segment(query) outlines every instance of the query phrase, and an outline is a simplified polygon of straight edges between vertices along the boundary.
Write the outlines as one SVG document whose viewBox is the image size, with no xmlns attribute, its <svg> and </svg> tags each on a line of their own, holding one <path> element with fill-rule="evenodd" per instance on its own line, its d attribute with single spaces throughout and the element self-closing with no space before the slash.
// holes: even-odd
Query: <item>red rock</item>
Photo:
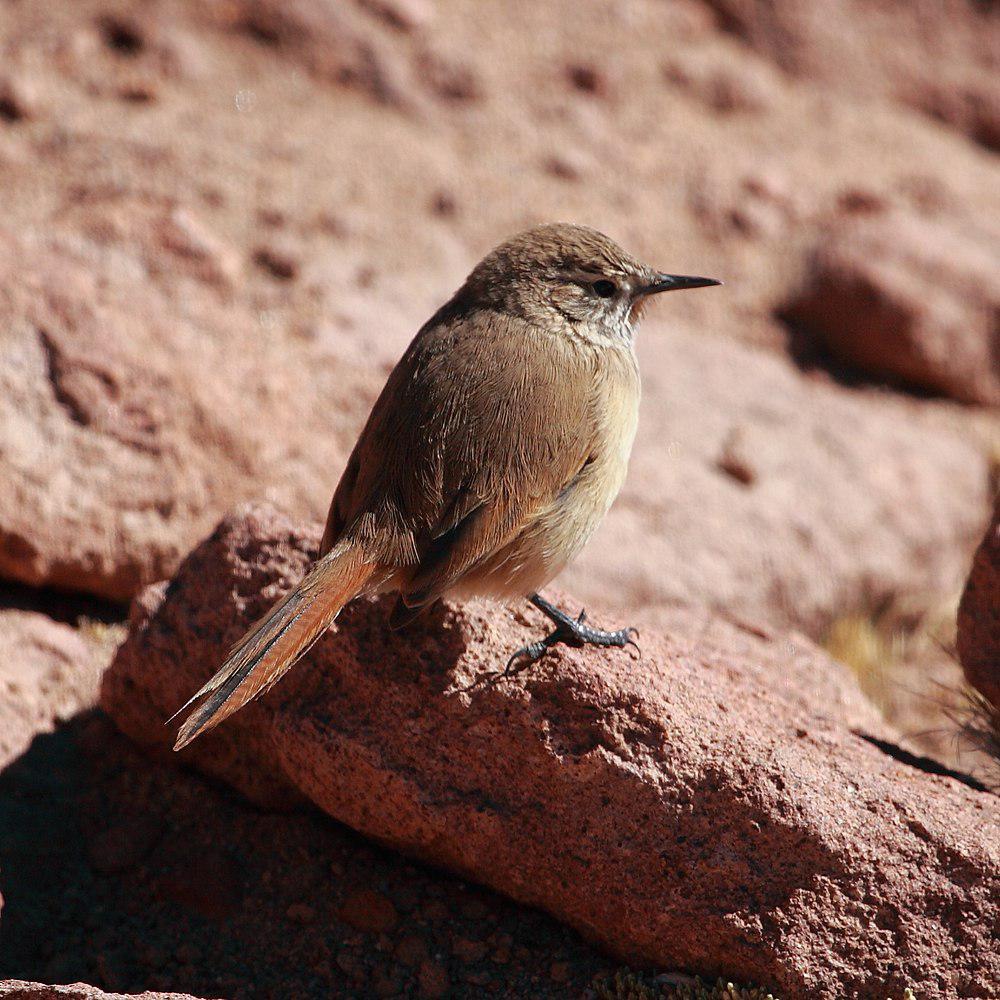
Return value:
<svg viewBox="0 0 1000 1000">
<path fill-rule="evenodd" d="M 113 227 L 103 238 L 127 241 L 135 253 L 105 253 L 97 242 L 0 235 L 0 323 L 5 331 L 0 371 L 0 575 L 30 584 L 61 587 L 122 599 L 171 572 L 182 554 L 233 500 L 266 491 L 270 468 L 297 469 L 277 487 L 293 508 L 318 515 L 332 486 L 331 465 L 337 466 L 356 432 L 357 416 L 344 414 L 344 402 L 368 381 L 373 388 L 380 374 L 321 359 L 322 347 L 262 334 L 257 320 L 233 318 L 213 284 L 202 284 L 201 271 L 229 273 L 224 259 L 215 262 L 208 242 L 196 243 L 194 222 L 184 222 L 188 250 L 180 257 L 163 249 L 162 217 L 126 207 L 111 215 L 90 209 L 89 222 Z M 170 315 L 174 296 L 182 296 L 195 322 Z M 257 420 L 261 404 L 274 400 L 273 419 Z M 144 260 L 160 262 L 159 278 L 149 280 Z M 301 351 L 314 357 L 302 367 L 289 361 Z"/>
<path fill-rule="evenodd" d="M 346 899 L 340 912 L 340 919 L 355 929 L 371 933 L 383 933 L 392 929 L 397 921 L 397 913 L 391 901 L 378 891 L 364 889 L 357 891 Z"/>
<path fill-rule="evenodd" d="M 53 621 L 41 613 L 13 610 L 0 610 L 0 766 L 5 766 L 24 752 L 36 735 L 52 731 L 59 722 L 94 704 L 96 700 L 102 666 L 94 651 L 72 627 Z"/>
<path fill-rule="evenodd" d="M 957 650 L 967 681 L 1000 710 L 1000 498 L 998 498 L 992 521 L 975 555 L 970 574 L 960 602 L 958 617 Z"/>
<path fill-rule="evenodd" d="M 993 405 L 1000 404 L 1000 357 L 996 350 L 996 316 L 1000 306 L 1000 273 L 995 242 L 970 230 L 901 214 L 889 214 L 846 223 L 829 234 L 819 248 L 808 283 L 784 310 L 787 320 L 819 339 L 839 361 L 867 374 L 896 380 L 963 401 Z"/>
<path fill-rule="evenodd" d="M 81 983 L 66 985 L 49 985 L 18 980 L 1 980 L 0 985 L 0 998 L 7 1000 L 198 1000 L 187 994 L 155 992 L 145 992 L 138 994 L 107 993 L 94 986 Z"/>
<path fill-rule="evenodd" d="M 424 1000 L 438 1000 L 448 995 L 450 988 L 450 980 L 447 970 L 439 963 L 427 959 L 421 965 L 418 978 L 419 996 Z"/>
<path fill-rule="evenodd" d="M 246 32 L 263 46 L 276 49 L 285 56 L 300 62 L 319 78 L 357 90 L 380 102 L 398 106 L 404 102 L 403 92 L 394 77 L 394 68 L 388 51 L 360 22 L 358 15 L 350 6 L 319 4 L 306 0 L 237 0 L 216 9 L 216 19 Z"/>
<path fill-rule="evenodd" d="M 998 161 L 940 124 L 947 121 L 986 147 L 995 121 L 995 68 L 982 63 L 996 37 L 979 4 L 717 0 L 656 2 L 518 4 L 449 0 L 171 2 L 0 4 L 7 99 L 0 102 L 0 180 L 7 233 L 0 247 L 0 550 L 0 576 L 123 597 L 166 575 L 235 501 L 264 496 L 303 516 L 320 517 L 372 397 L 408 339 L 490 244 L 526 223 L 557 217 L 593 222 L 662 267 L 725 278 L 724 290 L 657 302 L 643 331 L 644 417 L 628 490 L 572 576 L 572 590 L 591 602 L 653 617 L 670 601 L 708 601 L 733 618 L 771 620 L 751 647 L 780 648 L 782 620 L 818 633 L 828 619 L 912 590 L 952 586 L 978 524 L 986 465 L 970 443 L 974 415 L 947 408 L 952 432 L 934 418 L 943 406 L 816 390 L 780 362 L 724 344 L 728 339 L 783 349 L 774 309 L 797 280 L 805 249 L 833 213 L 875 214 L 905 203 L 953 230 L 991 229 L 998 214 Z M 66 908 L 52 889 L 53 975 L 42 957 L 29 979 L 86 978 L 99 953 L 110 983 L 209 990 L 233 997 L 247 990 L 304 994 L 327 944 L 319 933 L 340 907 L 315 887 L 289 892 L 300 870 L 296 819 L 257 814 L 180 770 L 149 785 L 144 803 L 171 830 L 202 804 L 197 843 L 240 836 L 246 857 L 268 858 L 274 878 L 243 902 L 260 915 L 231 950 L 216 940 L 215 923 L 192 914 L 186 928 L 164 917 L 141 865 L 93 880 L 79 854 L 68 855 Z M 272 750 L 267 712 L 200 760 L 270 804 L 293 795 Z M 140 687 L 121 693 L 118 713 L 152 732 L 217 661 L 214 650 L 180 666 L 159 650 L 173 644 L 168 631 L 136 642 L 155 668 L 191 670 L 156 702 Z M 530 996 L 555 960 L 518 910 L 497 904 L 524 945 L 505 972 Z M 164 770 L 132 755 L 110 734 L 94 756 L 120 768 L 118 804 Z M 121 902 L 147 909 L 166 962 L 122 959 L 121 942 L 148 940 Z M 453 902 L 419 895 L 414 920 L 434 910 L 428 941 L 446 941 L 463 918 Z M 377 862 L 360 858 L 357 838 L 332 861 L 355 885 L 381 885 Z M 279 281 L 252 263 L 255 249 L 275 244 L 296 264 L 295 280 Z M 304 893 L 319 918 L 275 939 L 265 931 Z M 380 962 L 375 935 L 351 947 L 359 994 Z M 568 184 L 538 170 L 550 154 L 564 153 L 584 181 Z M 26 762 L 45 766 L 46 747 L 67 748 L 102 719 L 78 722 Z M 565 70 L 593 67 L 598 91 L 574 88 Z M 267 604 L 250 575 L 239 620 Z M 693 637 L 690 616 L 666 610 L 659 623 Z M 14 949 L 17 894 L 12 888 L 3 938 Z M 311 860 L 326 873 L 326 840 L 313 831 Z M 661 71 L 668 58 L 690 74 L 669 87 Z M 439 58 L 432 82 L 418 78 L 428 52 Z M 53 380 L 36 329 L 51 333 Z M 573 969 L 595 959 L 577 941 Z M 112 835 L 97 858 L 116 864 Z M 196 965 L 178 974 L 175 952 Z"/>
<path fill-rule="evenodd" d="M 841 667 L 803 639 L 765 629 L 737 628 L 698 612 L 676 610 L 643 631 L 641 661 L 625 653 L 564 650 L 515 678 L 496 681 L 495 672 L 508 652 L 544 626 L 538 616 L 448 605 L 403 634 L 384 627 L 390 601 L 356 601 L 292 676 L 255 705 L 256 744 L 241 726 L 207 736 L 204 754 L 242 737 L 247 747 L 240 768 L 281 766 L 289 781 L 331 815 L 379 841 L 550 911 L 625 960 L 768 983 L 782 995 L 833 998 L 901 993 L 905 985 L 930 1000 L 951 996 L 956 975 L 971 995 L 986 995 L 1000 972 L 990 930 L 1000 918 L 1000 813 L 996 797 L 927 770 L 901 752 Z M 210 653 L 225 649 L 231 619 L 249 620 L 241 593 L 254 571 L 258 588 L 287 577 L 290 550 L 308 551 L 315 537 L 311 530 L 300 540 L 287 520 L 263 511 L 224 523 L 211 542 L 195 552 L 109 676 L 112 691 L 128 680 L 143 697 L 151 732 L 167 706 L 212 670 Z M 213 770 L 244 783 L 229 757 Z M 142 656 L 145 637 L 159 634 L 157 657 Z M 113 697 L 104 706 L 116 718 L 125 706 Z M 941 920 L 942 904 L 963 918 Z"/>
<path fill-rule="evenodd" d="M 878 95 L 921 109 L 955 126 L 990 148 L 997 148 L 997 89 L 994 69 L 998 27 L 990 9 L 971 0 L 942 4 L 933 0 L 895 0 L 832 6 L 819 0 L 709 0 L 719 15 L 721 27 L 769 58 L 787 72 L 822 85 L 825 89 L 870 97 Z"/>
</svg>

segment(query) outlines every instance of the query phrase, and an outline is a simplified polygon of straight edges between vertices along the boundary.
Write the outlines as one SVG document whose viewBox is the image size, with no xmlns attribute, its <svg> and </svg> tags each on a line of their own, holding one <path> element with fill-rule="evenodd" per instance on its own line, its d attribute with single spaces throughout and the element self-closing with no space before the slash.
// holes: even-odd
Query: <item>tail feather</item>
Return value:
<svg viewBox="0 0 1000 1000">
<path fill-rule="evenodd" d="M 173 749 L 180 750 L 202 733 L 211 729 L 270 688 L 310 649 L 336 617 L 344 605 L 360 592 L 372 573 L 372 567 L 355 546 L 346 545 L 334 549 L 315 564 L 296 588 L 280 601 L 235 644 L 221 668 L 172 718 L 203 699 L 181 726 Z"/>
</svg>

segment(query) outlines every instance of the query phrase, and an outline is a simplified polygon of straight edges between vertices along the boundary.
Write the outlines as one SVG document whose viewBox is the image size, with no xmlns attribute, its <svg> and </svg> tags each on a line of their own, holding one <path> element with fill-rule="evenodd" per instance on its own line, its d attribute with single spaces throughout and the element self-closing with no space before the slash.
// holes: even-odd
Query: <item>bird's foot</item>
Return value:
<svg viewBox="0 0 1000 1000">
<path fill-rule="evenodd" d="M 588 645 L 623 648 L 630 645 L 639 650 L 636 640 L 640 635 L 635 628 L 629 627 L 617 630 L 602 630 L 586 624 L 586 613 L 582 610 L 576 620 L 536 594 L 529 598 L 530 602 L 545 614 L 556 626 L 554 630 L 542 639 L 520 648 L 509 659 L 503 673 L 508 676 L 518 673 L 540 659 L 548 649 L 560 643 L 578 648 Z"/>
</svg>

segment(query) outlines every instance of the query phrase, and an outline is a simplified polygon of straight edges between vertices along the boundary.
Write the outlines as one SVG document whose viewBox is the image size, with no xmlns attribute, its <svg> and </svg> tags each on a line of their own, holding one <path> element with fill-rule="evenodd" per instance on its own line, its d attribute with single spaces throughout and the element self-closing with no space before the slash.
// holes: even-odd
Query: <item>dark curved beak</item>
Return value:
<svg viewBox="0 0 1000 1000">
<path fill-rule="evenodd" d="M 722 282 L 714 279 L 702 277 L 673 275 L 663 273 L 655 274 L 654 280 L 639 289 L 639 295 L 649 295 L 667 291 L 721 285 Z"/>
</svg>

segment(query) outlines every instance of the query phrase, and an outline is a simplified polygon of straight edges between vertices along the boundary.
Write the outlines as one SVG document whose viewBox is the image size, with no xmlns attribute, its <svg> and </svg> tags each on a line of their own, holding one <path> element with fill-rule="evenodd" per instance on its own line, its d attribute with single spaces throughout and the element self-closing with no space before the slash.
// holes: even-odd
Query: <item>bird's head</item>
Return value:
<svg viewBox="0 0 1000 1000">
<path fill-rule="evenodd" d="M 536 323 L 561 329 L 589 340 L 630 340 L 648 297 L 661 292 L 721 284 L 715 279 L 666 274 L 643 264 L 602 233 L 587 227 L 561 223 L 541 226 L 516 235 L 491 251 L 470 274 L 463 291 L 479 303 L 510 312 Z"/>
</svg>

